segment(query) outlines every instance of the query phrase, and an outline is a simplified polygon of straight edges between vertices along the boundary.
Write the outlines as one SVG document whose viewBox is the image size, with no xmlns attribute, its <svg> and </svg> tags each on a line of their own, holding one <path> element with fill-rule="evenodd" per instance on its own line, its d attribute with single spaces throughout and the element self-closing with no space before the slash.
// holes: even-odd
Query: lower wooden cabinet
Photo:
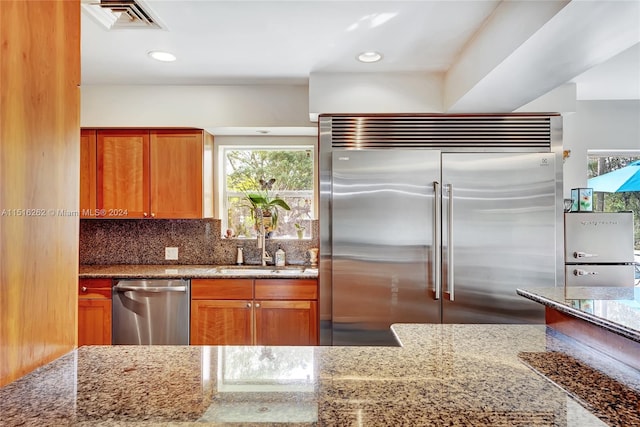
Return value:
<svg viewBox="0 0 640 427">
<path fill-rule="evenodd" d="M 263 301 L 256 304 L 255 315 L 255 334 L 256 344 L 269 345 L 318 345 L 317 301 Z"/>
<path fill-rule="evenodd" d="M 251 345 L 253 339 L 252 322 L 253 312 L 250 307 L 251 302 L 237 300 L 192 300 L 191 309 L 191 320 L 190 343 L 194 345 Z"/>
<path fill-rule="evenodd" d="M 255 343 L 263 345 L 317 345 L 319 332 L 318 321 L 318 310 L 317 306 L 318 294 L 317 280 L 313 279 L 255 279 Z"/>
<path fill-rule="evenodd" d="M 110 345 L 112 341 L 112 298 L 111 294 L 112 290 L 112 283 L 111 279 L 79 279 L 79 286 L 78 311 L 78 346 L 87 345 Z"/>
<path fill-rule="evenodd" d="M 192 279 L 191 326 L 191 345 L 317 345 L 318 338 L 317 279 Z"/>
</svg>

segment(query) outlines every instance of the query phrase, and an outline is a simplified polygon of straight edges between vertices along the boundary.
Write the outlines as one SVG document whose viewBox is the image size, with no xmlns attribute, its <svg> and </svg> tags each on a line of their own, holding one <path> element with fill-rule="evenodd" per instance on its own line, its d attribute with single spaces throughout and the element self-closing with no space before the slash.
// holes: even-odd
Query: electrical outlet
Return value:
<svg viewBox="0 0 640 427">
<path fill-rule="evenodd" d="M 165 260 L 178 260 L 178 248 L 176 247 L 165 247 Z"/>
</svg>

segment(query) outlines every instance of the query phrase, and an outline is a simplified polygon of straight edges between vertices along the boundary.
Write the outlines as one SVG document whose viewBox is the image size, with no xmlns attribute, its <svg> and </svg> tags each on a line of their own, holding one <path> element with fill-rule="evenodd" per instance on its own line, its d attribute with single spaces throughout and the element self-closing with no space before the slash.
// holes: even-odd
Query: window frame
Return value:
<svg viewBox="0 0 640 427">
<path fill-rule="evenodd" d="M 256 143 L 246 143 L 222 144 L 218 145 L 216 151 L 218 163 L 217 172 L 215 175 L 217 185 L 218 201 L 216 211 L 217 216 L 221 222 L 221 233 L 224 237 L 227 228 L 229 228 L 227 223 L 228 217 L 228 198 L 231 196 L 244 196 L 241 192 L 227 192 L 227 182 L 226 155 L 228 151 L 256 150 L 257 151 L 307 151 L 311 153 L 312 167 L 312 180 L 311 197 L 312 203 L 311 216 L 310 220 L 313 221 L 317 219 L 318 207 L 318 188 L 317 165 L 317 152 L 316 145 L 301 141 L 300 143 L 273 144 L 269 143 L 262 144 Z M 297 239 L 296 237 L 284 236 L 278 236 L 277 239 L 290 240 Z M 294 191 L 280 191 L 279 196 L 287 196 Z M 312 237 L 312 230 L 307 230 L 307 238 Z M 233 237 L 236 238 L 247 239 L 243 237 Z"/>
<path fill-rule="evenodd" d="M 640 150 L 623 150 L 589 149 L 587 152 L 586 162 L 587 160 L 587 179 L 589 179 L 589 165 L 593 158 L 608 157 L 638 158 L 640 161 Z M 636 215 L 634 215 L 634 232 L 635 230 L 634 237 L 635 247 L 639 247 L 637 243 L 640 241 L 640 233 L 638 225 L 640 218 Z M 596 209 L 596 204 L 599 204 L 599 199 L 595 200 L 595 191 L 594 194 L 594 212 L 601 212 Z M 635 251 L 639 257 L 640 255 L 640 250 L 635 249 Z M 604 207 L 606 200 L 603 198 L 602 202 Z"/>
</svg>

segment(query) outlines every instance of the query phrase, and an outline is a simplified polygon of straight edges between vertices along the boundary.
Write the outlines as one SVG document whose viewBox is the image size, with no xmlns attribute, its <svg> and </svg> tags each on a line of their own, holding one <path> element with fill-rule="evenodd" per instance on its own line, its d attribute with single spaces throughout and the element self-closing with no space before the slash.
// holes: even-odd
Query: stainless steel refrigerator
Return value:
<svg viewBox="0 0 640 427">
<path fill-rule="evenodd" d="M 560 122 L 558 116 L 400 116 L 368 116 L 324 115 L 320 118 L 320 289 L 321 345 L 396 345 L 389 325 L 398 323 L 544 323 L 544 307 L 516 295 L 516 287 L 555 286 L 563 277 L 562 233 L 557 226 L 562 220 L 561 173 L 558 169 Z"/>
<path fill-rule="evenodd" d="M 567 286 L 590 287 L 634 287 L 634 241 L 633 212 L 605 213 L 582 212 L 582 213 L 565 213 L 565 281 Z"/>
</svg>

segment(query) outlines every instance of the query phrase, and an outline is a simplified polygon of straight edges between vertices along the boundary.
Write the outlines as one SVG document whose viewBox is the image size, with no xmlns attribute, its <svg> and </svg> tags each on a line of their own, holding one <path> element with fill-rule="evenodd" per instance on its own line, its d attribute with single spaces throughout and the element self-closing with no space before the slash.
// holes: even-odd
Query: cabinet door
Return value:
<svg viewBox="0 0 640 427">
<path fill-rule="evenodd" d="M 192 300 L 191 309 L 190 344 L 195 345 L 252 345 L 252 316 L 253 310 L 251 301 L 231 300 Z"/>
<path fill-rule="evenodd" d="M 78 346 L 87 345 L 112 345 L 112 279 L 80 279 L 78 283 Z"/>
<path fill-rule="evenodd" d="M 153 130 L 150 134 L 150 202 L 152 215 L 157 218 L 203 218 L 203 131 Z"/>
<path fill-rule="evenodd" d="M 111 326 L 112 328 L 112 301 L 108 299 L 80 298 L 78 302 L 78 346 L 87 345 L 111 345 L 112 341 Z"/>
<path fill-rule="evenodd" d="M 318 345 L 317 301 L 260 301 L 255 304 L 256 320 L 255 324 L 256 336 L 256 344 L 261 345 Z"/>
<path fill-rule="evenodd" d="M 102 130 L 97 132 L 97 197 L 98 207 L 102 209 L 106 218 L 141 218 L 149 215 L 149 132 L 145 130 Z"/>
<path fill-rule="evenodd" d="M 97 206 L 96 192 L 97 188 L 97 165 L 96 142 L 96 130 L 81 130 L 80 147 L 80 217 L 85 218 L 94 217 Z"/>
</svg>

